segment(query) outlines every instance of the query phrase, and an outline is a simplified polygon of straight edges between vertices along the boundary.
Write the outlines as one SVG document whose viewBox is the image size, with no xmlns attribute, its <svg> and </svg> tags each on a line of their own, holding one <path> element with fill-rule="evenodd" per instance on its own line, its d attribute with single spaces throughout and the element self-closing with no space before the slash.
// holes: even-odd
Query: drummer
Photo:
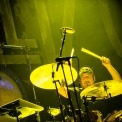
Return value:
<svg viewBox="0 0 122 122">
<path fill-rule="evenodd" d="M 93 68 L 87 67 L 81 67 L 80 71 L 79 72 L 80 79 L 79 80 L 80 84 L 83 89 L 82 90 L 86 89 L 88 86 L 92 86 L 95 82 L 96 81 L 94 73 L 92 69 Z M 102 65 L 106 68 L 112 77 L 112 79 L 116 81 L 120 81 L 121 79 L 121 77 L 117 71 L 112 65 L 109 58 L 107 58 L 103 56 L 102 55 L 101 62 L 102 60 Z M 102 101 L 98 101 L 100 102 L 96 102 L 98 103 L 94 105 L 94 102 L 93 105 L 91 101 L 89 104 L 90 110 L 98 109 L 99 111 L 99 107 L 101 112 L 105 111 L 104 110 L 104 107 L 101 107 L 101 103 L 103 105 L 104 103 L 104 105 L 106 104 Z M 83 104 L 82 109 L 86 109 L 83 107 L 85 107 Z"/>
<path fill-rule="evenodd" d="M 93 85 L 95 82 L 95 76 L 92 69 L 89 67 L 81 67 L 80 71 L 79 72 L 80 78 L 79 82 L 80 82 L 82 88 L 84 89 L 88 87 L 89 86 Z M 117 80 L 117 81 L 121 80 L 121 77 L 114 67 L 112 65 L 109 58 L 107 58 L 103 56 L 102 55 L 101 62 L 102 60 L 102 65 L 106 68 L 112 77 L 113 80 Z"/>
<path fill-rule="evenodd" d="M 79 80 L 80 84 L 82 88 L 82 90 L 83 90 L 89 86 L 92 86 L 95 82 L 96 81 L 94 73 L 92 69 L 93 68 L 87 67 L 81 67 L 80 71 L 79 72 L 80 79 Z M 108 71 L 112 77 L 112 79 L 117 81 L 121 80 L 121 78 L 119 74 L 116 70 L 112 65 L 109 58 L 102 56 L 101 59 L 102 64 Z M 62 95 L 66 97 L 66 98 L 68 97 L 65 90 L 65 92 L 62 92 L 61 88 L 60 87 L 59 92 L 60 94 L 65 93 Z M 89 105 L 92 110 L 94 110 L 94 108 L 97 108 L 93 105 L 92 104 L 91 102 L 90 105 Z M 81 106 L 82 110 L 85 110 L 84 105 Z M 73 102 L 73 105 L 76 107 L 77 106 L 75 102 Z M 74 98 L 72 97 L 72 99 L 76 99 Z M 71 100 L 74 101 L 76 100 Z M 61 89 L 61 93 L 60 91 Z"/>
</svg>

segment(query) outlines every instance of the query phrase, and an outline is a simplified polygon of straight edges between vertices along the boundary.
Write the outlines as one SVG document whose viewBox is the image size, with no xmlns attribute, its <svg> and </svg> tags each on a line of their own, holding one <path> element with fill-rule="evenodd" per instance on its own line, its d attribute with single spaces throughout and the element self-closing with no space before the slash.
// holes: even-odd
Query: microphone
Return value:
<svg viewBox="0 0 122 122">
<path fill-rule="evenodd" d="M 71 56 L 73 57 L 59 57 L 54 60 L 57 62 L 64 61 L 68 61 L 72 58 L 78 58 L 75 56 Z"/>
<path fill-rule="evenodd" d="M 75 30 L 73 28 L 67 27 L 63 27 L 60 29 L 67 33 L 71 34 L 75 33 Z"/>
</svg>

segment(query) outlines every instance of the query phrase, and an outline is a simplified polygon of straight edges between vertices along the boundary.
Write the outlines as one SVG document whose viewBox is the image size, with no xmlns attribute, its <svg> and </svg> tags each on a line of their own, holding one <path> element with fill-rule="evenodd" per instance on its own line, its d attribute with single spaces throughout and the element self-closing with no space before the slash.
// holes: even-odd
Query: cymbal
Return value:
<svg viewBox="0 0 122 122">
<path fill-rule="evenodd" d="M 118 118 L 120 119 L 121 118 L 122 120 L 122 110 L 116 111 L 115 109 L 112 113 L 108 114 L 108 115 L 105 120 L 107 120 L 107 122 L 115 122 L 117 117 Z"/>
<path fill-rule="evenodd" d="M 106 81 L 104 81 L 97 83 L 93 84 L 95 85 L 90 86 L 83 90 L 80 94 L 81 98 L 84 96 L 88 99 L 86 100 L 91 100 L 91 97 L 96 97 L 97 100 L 101 99 L 105 99 L 109 98 L 122 94 L 122 81 L 110 80 Z"/>
<path fill-rule="evenodd" d="M 58 89 L 61 85 L 65 85 L 65 82 L 63 73 L 61 65 L 59 65 L 58 70 L 59 71 L 55 71 L 57 70 L 57 63 L 50 63 L 52 64 L 47 64 L 39 67 L 37 68 L 31 73 L 30 78 L 31 82 L 36 86 L 40 88 L 47 89 L 56 89 L 55 86 L 56 85 L 52 82 L 54 81 L 58 81 L 57 83 L 57 87 Z M 71 74 L 70 69 L 70 67 L 68 65 L 64 64 L 63 64 L 65 76 L 66 76 L 67 84 L 68 85 L 72 84 L 73 83 Z M 77 77 L 77 72 L 72 66 L 71 68 L 73 76 L 73 80 L 75 81 Z M 52 77 L 53 71 L 54 73 L 54 80 Z"/>
<path fill-rule="evenodd" d="M 61 113 L 60 109 L 54 108 L 50 108 L 48 111 L 48 113 L 52 115 L 52 116 L 56 116 L 60 114 Z"/>
</svg>

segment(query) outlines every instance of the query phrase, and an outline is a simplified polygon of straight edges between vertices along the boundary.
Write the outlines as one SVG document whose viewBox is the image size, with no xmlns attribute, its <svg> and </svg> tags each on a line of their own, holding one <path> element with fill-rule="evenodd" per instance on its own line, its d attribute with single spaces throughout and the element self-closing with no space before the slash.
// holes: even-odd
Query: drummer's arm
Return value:
<svg viewBox="0 0 122 122">
<path fill-rule="evenodd" d="M 120 75 L 117 71 L 112 65 L 109 59 L 110 58 L 103 57 L 102 55 L 101 61 L 102 59 L 102 63 L 107 69 L 111 75 L 114 81 L 115 80 L 121 80 L 121 76 Z"/>
</svg>

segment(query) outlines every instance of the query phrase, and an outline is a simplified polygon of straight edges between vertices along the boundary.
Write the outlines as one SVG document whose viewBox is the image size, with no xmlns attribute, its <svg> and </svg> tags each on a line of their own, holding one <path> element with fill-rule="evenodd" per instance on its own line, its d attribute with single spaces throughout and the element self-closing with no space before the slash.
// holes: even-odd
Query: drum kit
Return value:
<svg viewBox="0 0 122 122">
<path fill-rule="evenodd" d="M 51 115 L 53 119 L 51 120 L 55 122 L 55 116 L 59 115 L 60 113 L 62 116 L 62 121 L 65 122 L 116 122 L 115 119 L 117 118 L 121 119 L 122 110 L 114 112 L 114 113 L 108 116 L 104 119 L 102 117 L 102 113 L 97 110 L 89 110 L 88 107 L 88 103 L 91 102 L 95 102 L 93 101 L 108 99 L 116 96 L 122 94 L 122 81 L 111 80 L 99 82 L 95 84 L 84 89 L 77 87 L 75 87 L 75 82 L 77 78 L 78 77 L 77 72 L 72 66 L 70 61 L 71 61 L 72 58 L 78 58 L 74 56 L 72 56 L 73 54 L 71 51 L 71 56 L 69 57 L 62 57 L 62 51 L 66 33 L 65 33 L 64 34 L 62 41 L 62 46 L 60 49 L 60 55 L 57 59 L 56 57 L 56 63 L 47 64 L 39 67 L 34 70 L 33 71 L 30 76 L 31 83 L 38 87 L 44 89 L 52 89 L 56 90 L 58 98 L 59 105 L 60 109 L 53 108 L 49 108 L 49 110 L 47 112 Z M 67 99 L 69 100 L 71 116 L 67 115 L 68 116 L 64 116 L 64 108 L 61 101 L 60 96 L 62 96 Z M 72 99 L 69 91 L 73 91 L 75 96 L 78 109 L 74 109 L 74 107 L 72 103 Z M 101 56 L 98 55 L 84 48 L 82 48 L 81 51 L 82 51 L 97 58 L 101 60 Z M 84 100 L 85 112 L 81 109 L 81 103 L 79 103 L 79 99 L 77 95 L 77 92 L 80 96 L 80 99 Z M 72 83 L 73 87 L 69 87 Z M 64 32 L 68 29 L 66 27 Z M 67 64 L 64 62 L 68 62 Z"/>
<path fill-rule="evenodd" d="M 66 73 L 66 79 L 69 79 L 67 80 L 68 90 L 64 81 L 65 80 L 60 66 L 57 72 L 56 69 L 57 63 L 51 63 L 53 64 L 49 64 L 39 67 L 36 69 L 31 73 L 30 78 L 31 82 L 36 86 L 43 89 L 54 89 L 54 91 L 57 87 L 58 94 L 61 95 L 66 98 L 69 99 L 68 93 L 67 90 L 74 91 L 74 88 L 68 86 L 72 84 L 72 77 L 71 79 L 70 69 L 68 65 L 67 64 L 63 64 L 64 70 Z M 76 87 L 75 86 L 75 90 L 78 92 L 81 91 L 80 94 L 81 99 L 84 99 L 85 96 L 85 100 L 89 101 L 93 101 L 93 97 L 94 99 L 95 100 L 108 99 L 116 96 L 122 94 L 122 89 L 121 91 L 122 86 L 122 82 L 121 81 L 111 80 L 107 80 L 109 81 L 104 81 L 93 84 L 95 85 L 90 86 L 83 90 L 82 88 Z M 115 119 L 121 117 L 122 113 L 122 110 L 114 112 L 103 120 L 101 116 L 103 115 L 99 112 L 100 111 L 94 110 L 89 112 L 90 114 L 97 118 L 92 121 L 95 122 L 116 122 Z M 60 109 L 53 108 L 49 108 L 48 113 L 52 116 L 54 117 L 62 113 Z M 87 119 L 83 119 L 85 118 L 88 118 L 87 113 L 82 112 L 82 109 L 81 112 L 81 118 L 83 122 L 92 122 Z M 70 122 L 75 122 L 74 118 L 73 117 L 65 116 L 63 121 Z M 76 80 L 77 78 L 77 71 L 72 67 L 71 66 L 73 77 L 73 79 Z M 76 113 L 77 113 L 75 109 L 75 116 L 76 122 L 80 122 L 79 118 Z M 54 81 L 56 81 L 56 87 Z"/>
<path fill-rule="evenodd" d="M 60 56 L 56 59 L 56 63 L 47 64 L 39 67 L 32 71 L 30 76 L 30 80 L 34 86 L 38 87 L 42 89 L 49 89 L 56 90 L 58 98 L 59 106 L 61 108 L 50 108 L 46 111 L 51 115 L 52 119 L 51 122 L 56 122 L 55 117 L 60 114 L 62 115 L 62 121 L 65 122 L 120 122 L 122 118 L 121 116 L 122 114 L 122 110 L 118 111 L 114 111 L 112 114 L 108 114 L 108 116 L 104 119 L 101 118 L 102 114 L 97 110 L 92 110 L 92 111 L 88 109 L 88 103 L 91 102 L 95 102 L 93 101 L 108 99 L 116 96 L 122 94 L 122 81 L 111 80 L 105 81 L 100 82 L 86 88 L 87 89 L 78 88 L 80 87 L 75 87 L 75 82 L 78 76 L 77 72 L 72 66 L 70 62 L 70 59 L 74 58 L 78 58 L 71 55 L 70 57 L 62 57 L 62 51 L 66 34 L 67 33 L 71 33 L 69 34 L 76 32 L 71 28 L 66 27 L 61 29 L 63 29 L 62 47 L 60 49 Z M 28 117 L 28 111 L 24 111 L 27 105 L 29 109 L 36 111 L 40 111 L 44 110 L 44 108 L 40 106 L 32 105 L 26 101 L 24 101 L 24 104 L 20 104 L 23 103 L 23 100 L 17 100 L 9 104 L 5 105 L 1 107 L 2 112 L 1 114 L 8 112 L 11 108 L 15 104 L 14 108 L 16 108 L 16 104 L 17 104 L 18 109 L 19 107 L 21 113 L 26 112 Z M 71 115 L 72 116 L 64 116 L 64 112 L 65 108 L 61 101 L 60 96 L 61 95 L 64 97 L 69 100 Z M 70 92 L 68 91 L 73 91 L 75 95 L 78 109 L 74 109 L 72 102 Z M 82 51 L 97 58 L 101 60 L 101 57 L 94 53 L 82 47 L 81 51 Z M 79 100 L 76 93 L 80 93 L 80 99 L 84 100 L 85 112 L 80 108 L 80 105 Z M 17 122 L 19 122 L 19 119 L 20 115 L 15 115 L 16 119 L 17 117 Z M 73 87 L 69 87 L 72 83 Z M 66 65 L 65 62 L 69 62 Z M 16 113 L 16 109 L 15 109 L 15 110 Z"/>
</svg>

